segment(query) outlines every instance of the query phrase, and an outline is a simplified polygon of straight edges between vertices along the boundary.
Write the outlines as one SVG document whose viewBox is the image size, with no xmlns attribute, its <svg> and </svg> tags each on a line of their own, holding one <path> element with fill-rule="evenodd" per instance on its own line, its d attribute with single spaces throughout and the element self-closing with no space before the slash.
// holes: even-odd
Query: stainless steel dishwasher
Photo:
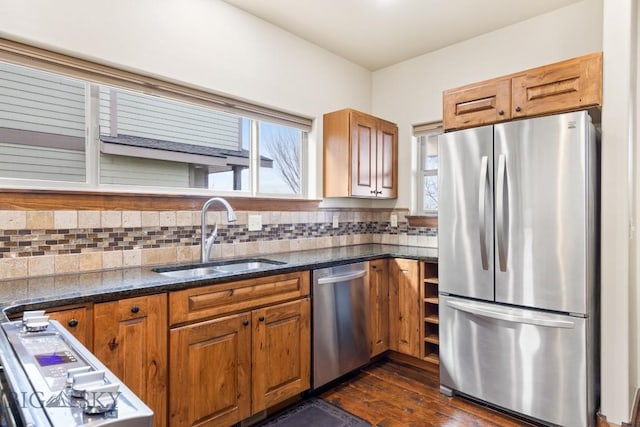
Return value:
<svg viewBox="0 0 640 427">
<path fill-rule="evenodd" d="M 369 344 L 369 322 L 368 318 L 369 290 L 368 263 L 362 262 L 315 270 L 313 275 L 313 389 L 317 388 L 367 363 L 370 355 Z"/>
</svg>

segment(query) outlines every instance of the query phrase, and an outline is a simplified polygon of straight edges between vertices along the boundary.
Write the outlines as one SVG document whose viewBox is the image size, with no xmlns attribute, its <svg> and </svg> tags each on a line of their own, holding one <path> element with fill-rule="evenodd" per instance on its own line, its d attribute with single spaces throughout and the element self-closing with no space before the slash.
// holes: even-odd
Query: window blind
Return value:
<svg viewBox="0 0 640 427">
<path fill-rule="evenodd" d="M 422 124 L 414 125 L 413 128 L 413 136 L 419 136 L 431 133 L 438 132 L 442 132 L 443 126 L 442 120 L 435 122 L 431 122 Z"/>
<path fill-rule="evenodd" d="M 182 101 L 254 119 L 267 121 L 299 129 L 307 132 L 311 130 L 312 122 L 311 118 L 283 111 L 237 99 L 200 88 L 183 85 L 152 77 L 81 59 L 6 39 L 0 37 L 0 60 L 19 65 L 27 66 L 91 82 L 108 85 Z"/>
</svg>

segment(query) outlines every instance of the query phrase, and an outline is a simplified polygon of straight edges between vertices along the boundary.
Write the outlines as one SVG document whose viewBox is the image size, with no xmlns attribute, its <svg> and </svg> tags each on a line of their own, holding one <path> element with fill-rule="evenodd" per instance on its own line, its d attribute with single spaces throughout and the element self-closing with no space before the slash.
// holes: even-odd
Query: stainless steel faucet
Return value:
<svg viewBox="0 0 640 427">
<path fill-rule="evenodd" d="M 201 216 L 201 262 L 204 263 L 209 261 L 210 254 L 212 246 L 217 235 L 217 223 L 214 223 L 214 227 L 212 233 L 208 238 L 206 237 L 207 227 L 206 215 L 209 208 L 213 203 L 218 202 L 222 204 L 227 209 L 227 218 L 228 222 L 235 222 L 237 218 L 233 209 L 225 199 L 219 197 L 215 197 L 206 201 L 202 207 Z"/>
</svg>

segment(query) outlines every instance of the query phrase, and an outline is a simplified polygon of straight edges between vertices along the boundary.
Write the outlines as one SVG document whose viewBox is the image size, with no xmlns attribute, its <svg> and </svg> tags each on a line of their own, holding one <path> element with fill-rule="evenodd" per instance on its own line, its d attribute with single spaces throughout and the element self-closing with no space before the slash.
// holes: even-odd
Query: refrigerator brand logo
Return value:
<svg viewBox="0 0 640 427">
<path fill-rule="evenodd" d="M 568 129 L 575 129 L 576 127 L 576 121 L 569 121 L 568 124 Z"/>
</svg>

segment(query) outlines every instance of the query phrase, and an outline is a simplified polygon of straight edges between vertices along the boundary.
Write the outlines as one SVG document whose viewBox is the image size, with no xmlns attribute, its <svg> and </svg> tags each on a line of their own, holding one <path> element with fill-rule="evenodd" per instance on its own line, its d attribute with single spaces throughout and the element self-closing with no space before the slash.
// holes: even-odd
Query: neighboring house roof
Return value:
<svg viewBox="0 0 640 427">
<path fill-rule="evenodd" d="M 249 167 L 249 150 L 244 149 L 234 150 L 211 147 L 135 136 L 118 134 L 118 136 L 100 135 L 101 147 L 102 152 L 108 154 L 147 158 L 162 160 L 206 165 L 216 168 L 227 168 L 232 166 Z M 260 156 L 261 167 L 273 168 L 273 160 L 264 156 Z"/>
</svg>

